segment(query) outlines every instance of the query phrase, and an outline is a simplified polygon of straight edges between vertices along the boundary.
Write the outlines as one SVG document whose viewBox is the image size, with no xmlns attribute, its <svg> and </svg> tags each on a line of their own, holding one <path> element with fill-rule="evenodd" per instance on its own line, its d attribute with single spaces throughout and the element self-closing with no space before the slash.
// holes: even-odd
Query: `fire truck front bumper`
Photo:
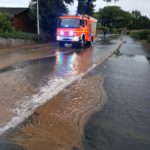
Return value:
<svg viewBox="0 0 150 150">
<path fill-rule="evenodd" d="M 78 42 L 80 39 L 81 38 L 76 36 L 70 37 L 57 36 L 57 41 L 71 42 Z"/>
</svg>

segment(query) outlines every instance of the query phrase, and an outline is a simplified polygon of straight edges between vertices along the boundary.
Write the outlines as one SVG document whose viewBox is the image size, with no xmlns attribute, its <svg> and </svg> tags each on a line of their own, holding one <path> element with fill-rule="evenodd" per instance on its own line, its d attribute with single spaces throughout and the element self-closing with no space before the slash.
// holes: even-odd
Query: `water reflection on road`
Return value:
<svg viewBox="0 0 150 150">
<path fill-rule="evenodd" d="M 74 79 L 78 78 L 78 74 L 86 72 L 90 66 L 90 54 L 92 50 L 92 47 L 84 50 L 84 53 L 76 54 L 75 52 L 71 53 L 66 53 L 59 51 L 56 53 L 56 57 L 49 58 L 33 61 L 21 63 L 7 68 L 1 69 L 0 80 L 0 109 L 0 127 L 2 127 L 12 118 L 16 115 L 20 115 L 20 111 L 27 111 L 31 111 L 33 106 L 34 107 L 40 103 L 44 102 L 55 94 L 64 88 L 67 84 L 69 85 Z M 37 99 L 35 104 L 33 101 Z"/>
</svg>

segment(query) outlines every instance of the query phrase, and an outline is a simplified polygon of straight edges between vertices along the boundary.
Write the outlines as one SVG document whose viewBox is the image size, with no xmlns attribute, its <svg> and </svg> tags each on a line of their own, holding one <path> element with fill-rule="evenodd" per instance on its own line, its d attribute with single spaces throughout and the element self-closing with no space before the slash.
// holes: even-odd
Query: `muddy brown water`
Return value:
<svg viewBox="0 0 150 150">
<path fill-rule="evenodd" d="M 105 93 L 102 88 L 103 78 L 100 74 L 87 74 L 91 69 L 102 62 L 111 54 L 114 48 L 118 47 L 118 39 L 110 41 L 105 40 L 100 43 L 102 41 L 97 41 L 94 46 L 88 47 L 76 52 L 65 53 L 61 51 L 57 52 L 55 56 L 31 61 L 28 61 L 4 68 L 0 70 L 0 87 L 1 91 L 0 100 L 1 107 L 0 118 L 0 132 L 3 133 L 0 140 L 0 149 L 11 150 L 28 149 L 26 150 L 51 149 L 83 149 L 82 139 L 83 131 L 83 127 L 88 117 L 98 109 L 102 107 L 105 102 Z M 35 112 L 32 116 L 31 114 L 35 111 Z"/>
<path fill-rule="evenodd" d="M 19 144 L 26 149 L 31 150 L 40 150 L 42 149 L 47 150 L 51 149 L 66 150 L 70 150 L 74 147 L 78 147 L 78 149 L 82 149 L 82 142 L 83 128 L 87 118 L 89 115 L 102 107 L 105 101 L 104 94 L 101 86 L 102 82 L 102 78 L 99 76 L 88 75 L 83 79 L 79 80 L 69 87 L 64 89 L 64 90 L 52 99 L 45 105 L 37 110 L 28 120 L 23 123 L 12 132 L 5 136 L 2 138 L 9 137 L 8 144 L 8 148 L 10 143 L 16 143 L 16 149 Z"/>
</svg>

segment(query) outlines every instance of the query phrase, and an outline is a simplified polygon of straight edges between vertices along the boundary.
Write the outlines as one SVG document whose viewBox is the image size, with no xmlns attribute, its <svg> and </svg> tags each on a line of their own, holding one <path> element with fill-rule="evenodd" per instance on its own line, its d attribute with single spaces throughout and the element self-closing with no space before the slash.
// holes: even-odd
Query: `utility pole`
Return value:
<svg viewBox="0 0 150 150">
<path fill-rule="evenodd" d="M 39 11 L 39 0 L 37 0 L 37 34 L 40 35 L 40 24 Z"/>
</svg>

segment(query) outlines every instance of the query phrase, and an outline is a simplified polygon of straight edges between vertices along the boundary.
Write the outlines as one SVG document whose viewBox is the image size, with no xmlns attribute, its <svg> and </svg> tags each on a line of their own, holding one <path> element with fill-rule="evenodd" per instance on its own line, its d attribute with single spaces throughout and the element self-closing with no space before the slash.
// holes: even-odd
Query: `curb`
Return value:
<svg viewBox="0 0 150 150">
<path fill-rule="evenodd" d="M 121 48 L 122 44 L 122 42 L 119 42 L 119 43 L 116 49 L 114 49 L 112 53 L 111 52 L 110 56 L 107 56 L 109 57 L 105 59 L 104 62 L 107 60 L 113 55 Z"/>
<path fill-rule="evenodd" d="M 97 64 L 86 73 L 85 75 L 89 73 L 91 71 L 97 67 L 101 65 L 106 61 L 119 50 L 122 45 L 122 44 L 121 40 L 119 43 L 118 41 L 118 44 L 116 48 L 112 50 L 110 54 L 103 59 L 102 61 Z M 84 76 L 83 75 L 83 77 L 84 77 Z"/>
</svg>

